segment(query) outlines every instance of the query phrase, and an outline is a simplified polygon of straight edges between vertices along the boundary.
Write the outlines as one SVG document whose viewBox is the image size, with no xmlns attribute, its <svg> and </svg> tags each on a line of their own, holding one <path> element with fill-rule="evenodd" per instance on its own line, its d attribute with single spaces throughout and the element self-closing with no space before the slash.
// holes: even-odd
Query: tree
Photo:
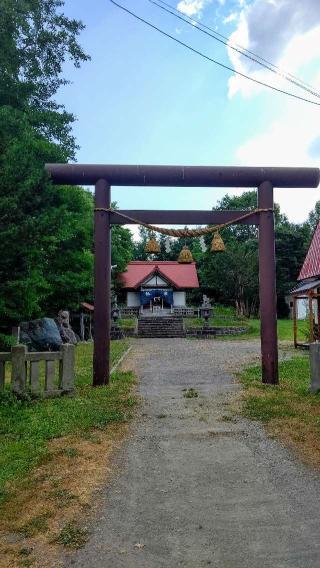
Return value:
<svg viewBox="0 0 320 568">
<path fill-rule="evenodd" d="M 206 292 L 222 303 L 234 303 L 240 315 L 251 315 L 257 311 L 259 303 L 258 260 L 258 227 L 247 225 L 233 225 L 221 231 L 226 245 L 226 252 L 222 255 L 205 255 L 199 266 L 200 281 Z M 288 307 L 284 299 L 294 285 L 307 250 L 310 231 L 306 224 L 299 225 L 290 223 L 285 215 L 281 214 L 279 206 L 275 203 L 275 240 L 276 256 L 278 313 L 282 316 L 288 316 Z M 248 191 L 239 196 L 224 196 L 215 209 L 252 210 L 256 208 L 257 196 L 256 191 Z M 209 238 L 206 237 L 207 242 L 209 246 Z"/>
<path fill-rule="evenodd" d="M 1 228 L 0 251 L 0 318 L 2 329 L 22 319 L 39 316 L 65 306 L 73 307 L 92 290 L 92 198 L 83 188 L 67 188 L 52 186 L 44 172 L 44 162 L 64 162 L 74 156 L 76 146 L 71 130 L 74 117 L 55 101 L 54 97 L 60 85 L 68 82 L 62 76 L 62 65 L 68 58 L 77 66 L 88 58 L 77 42 L 77 36 L 83 27 L 82 23 L 67 18 L 60 10 L 64 3 L 59 0 L 30 0 L 23 2 L 12 0 L 2 0 L 0 16 L 0 224 Z"/>
<path fill-rule="evenodd" d="M 60 10 L 65 3 L 61 0 L 29 0 L 19 2 L 15 0 L 2 0 L 0 16 L 0 107 L 12 107 L 25 113 L 30 125 L 48 140 L 59 143 L 65 154 L 65 159 L 74 157 L 75 141 L 70 129 L 75 117 L 66 111 L 63 105 L 57 103 L 53 98 L 60 86 L 69 83 L 62 75 L 63 65 L 67 59 L 72 61 L 76 67 L 89 59 L 77 41 L 77 37 L 84 27 L 82 22 L 66 17 Z"/>
<path fill-rule="evenodd" d="M 53 186 L 47 179 L 43 169 L 44 162 L 50 160 L 61 161 L 61 153 L 58 146 L 46 141 L 42 136 L 35 133 L 22 113 L 16 125 L 16 111 L 0 109 L 0 146 L 2 150 L 0 157 L 0 222 L 1 228 L 0 251 L 0 293 L 2 313 L 3 317 L 8 324 L 15 323 L 21 319 L 39 316 L 45 313 L 51 314 L 61 307 L 68 306 L 72 309 L 79 300 L 79 294 L 86 296 L 91 288 L 92 254 L 92 196 L 82 188 Z M 3 139 L 13 121 L 16 134 L 3 148 Z"/>
<path fill-rule="evenodd" d="M 307 222 L 309 226 L 311 231 L 314 232 L 320 220 L 320 201 L 317 201 L 313 210 L 309 213 Z"/>
</svg>

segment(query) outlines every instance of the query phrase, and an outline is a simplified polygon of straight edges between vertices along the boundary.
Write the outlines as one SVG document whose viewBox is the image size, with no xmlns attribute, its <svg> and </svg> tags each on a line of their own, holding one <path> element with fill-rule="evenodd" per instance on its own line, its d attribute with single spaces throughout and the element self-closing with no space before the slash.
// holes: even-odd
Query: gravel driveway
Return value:
<svg viewBox="0 0 320 568">
<path fill-rule="evenodd" d="M 320 477 L 300 464 L 277 442 L 266 437 L 261 426 L 241 419 L 230 420 L 229 402 L 240 387 L 235 383 L 231 370 L 259 357 L 259 341 L 238 341 L 226 342 L 177 339 L 135 340 L 127 365 L 135 369 L 140 379 L 139 389 L 144 401 L 140 416 L 134 424 L 132 434 L 117 457 L 117 475 L 103 492 L 96 516 L 93 520 L 91 537 L 85 548 L 66 559 L 65 566 L 105 568 L 200 568 L 206 566 L 226 568 L 318 568 L 320 564 L 319 528 L 320 524 Z M 197 391 L 198 397 L 185 399 L 184 394 L 191 387 Z"/>
</svg>

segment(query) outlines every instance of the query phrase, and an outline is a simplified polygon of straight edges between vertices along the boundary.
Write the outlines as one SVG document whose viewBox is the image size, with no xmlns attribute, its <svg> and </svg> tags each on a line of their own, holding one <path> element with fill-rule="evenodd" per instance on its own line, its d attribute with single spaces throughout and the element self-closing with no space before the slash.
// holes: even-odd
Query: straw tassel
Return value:
<svg viewBox="0 0 320 568">
<path fill-rule="evenodd" d="M 211 252 L 224 252 L 225 250 L 225 245 L 219 231 L 216 231 L 212 240 L 211 247 Z"/>
<path fill-rule="evenodd" d="M 161 249 L 159 244 L 153 235 L 151 235 L 149 240 L 147 242 L 144 250 L 146 253 L 155 254 L 159 253 Z"/>
<path fill-rule="evenodd" d="M 178 259 L 178 263 L 180 263 L 189 264 L 193 262 L 193 259 L 192 254 L 189 248 L 185 245 L 182 249 L 179 255 Z"/>
</svg>

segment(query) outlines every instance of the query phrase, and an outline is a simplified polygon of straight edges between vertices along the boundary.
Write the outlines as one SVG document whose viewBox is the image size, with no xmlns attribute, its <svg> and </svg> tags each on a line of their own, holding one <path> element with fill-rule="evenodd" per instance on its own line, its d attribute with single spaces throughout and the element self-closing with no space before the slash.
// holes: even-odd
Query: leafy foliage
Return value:
<svg viewBox="0 0 320 568">
<path fill-rule="evenodd" d="M 84 25 L 80 22 L 68 19 L 61 11 L 64 2 L 57 0 L 30 0 L 23 2 L 4 0 L 1 5 L 0 22 L 0 219 L 1 230 L 0 251 L 0 332 L 4 333 L 13 325 L 24 319 L 56 314 L 60 308 L 77 309 L 82 300 L 92 301 L 93 267 L 93 201 L 91 193 L 79 187 L 58 187 L 51 184 L 44 171 L 45 162 L 64 162 L 73 157 L 76 147 L 71 131 L 74 116 L 54 101 L 54 96 L 60 86 L 68 82 L 62 75 L 62 66 L 68 58 L 77 66 L 89 59 L 76 40 Z M 122 271 L 130 258 L 131 232 L 121 227 L 114 227 L 112 260 Z M 7 341 L 2 334 L 2 343 Z"/>
<path fill-rule="evenodd" d="M 77 41 L 77 37 L 84 28 L 82 22 L 67 17 L 59 10 L 65 3 L 61 0 L 30 0 L 18 2 L 14 0 L 3 0 L 1 4 L 0 21 L 0 105 L 12 107 L 25 113 L 29 124 L 33 127 L 49 141 L 60 142 L 67 156 L 74 156 L 75 144 L 71 131 L 71 125 L 74 119 L 73 115 L 67 112 L 64 107 L 56 102 L 53 98 L 60 86 L 69 83 L 62 75 L 63 64 L 69 59 L 77 67 L 89 59 Z"/>
</svg>

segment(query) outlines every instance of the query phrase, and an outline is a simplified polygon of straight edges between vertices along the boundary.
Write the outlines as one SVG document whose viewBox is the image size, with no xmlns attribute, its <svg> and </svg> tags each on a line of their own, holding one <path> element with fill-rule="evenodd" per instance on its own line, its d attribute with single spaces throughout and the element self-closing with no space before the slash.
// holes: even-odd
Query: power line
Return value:
<svg viewBox="0 0 320 568">
<path fill-rule="evenodd" d="M 281 76 L 294 85 L 308 92 L 316 97 L 320 98 L 320 93 L 316 91 L 311 87 L 303 83 L 300 79 L 293 76 L 288 73 L 284 72 L 269 62 L 263 62 L 259 56 L 253 56 L 254 54 L 250 55 L 245 52 L 244 48 L 238 48 L 229 43 L 228 38 L 222 39 L 215 36 L 216 32 L 207 26 L 199 25 L 197 21 L 185 15 L 179 10 L 164 1 L 160 0 L 161 4 L 154 0 L 147 0 L 152 4 L 169 14 L 182 21 L 193 28 L 202 33 L 223 44 L 252 61 L 265 68 L 275 74 Z M 202 29 L 202 26 L 207 29 Z M 164 6 L 170 7 L 168 9 Z M 208 28 L 210 32 L 206 31 Z"/>
<path fill-rule="evenodd" d="M 186 23 L 190 23 L 186 21 L 189 20 L 195 28 L 196 27 L 199 31 L 204 31 L 200 29 L 203 28 L 213 33 L 215 39 L 219 40 L 215 36 L 222 38 L 227 41 L 227 46 L 237 51 L 246 57 L 248 54 L 254 57 L 256 62 L 262 64 L 255 59 L 257 59 L 267 64 L 284 76 L 289 77 L 295 80 L 305 87 L 315 90 L 313 86 L 294 75 L 281 69 L 281 68 L 275 65 L 271 62 L 265 59 L 259 55 L 251 51 L 236 43 L 232 44 L 229 40 L 229 38 L 208 26 L 197 21 L 191 17 L 177 9 L 170 4 L 162 0 L 157 0 L 162 4 L 173 10 L 179 14 L 183 15 L 183 19 Z M 163 9 L 164 8 L 152 0 L 148 0 L 158 6 L 158 7 Z M 172 14 L 176 16 L 178 14 Z"/>
<path fill-rule="evenodd" d="M 118 8 L 124 11 L 136 19 L 155 30 L 164 36 L 169 38 L 190 51 L 219 66 L 230 71 L 239 75 L 255 83 L 266 87 L 277 92 L 281 93 L 296 99 L 318 106 L 320 106 L 320 103 L 294 94 L 278 88 L 269 84 L 258 80 L 243 73 L 238 71 L 233 68 L 222 63 L 212 58 L 189 45 L 183 42 L 161 29 L 156 26 L 150 22 L 142 18 L 135 13 L 131 11 L 125 7 L 112 0 L 109 1 Z"/>
</svg>

